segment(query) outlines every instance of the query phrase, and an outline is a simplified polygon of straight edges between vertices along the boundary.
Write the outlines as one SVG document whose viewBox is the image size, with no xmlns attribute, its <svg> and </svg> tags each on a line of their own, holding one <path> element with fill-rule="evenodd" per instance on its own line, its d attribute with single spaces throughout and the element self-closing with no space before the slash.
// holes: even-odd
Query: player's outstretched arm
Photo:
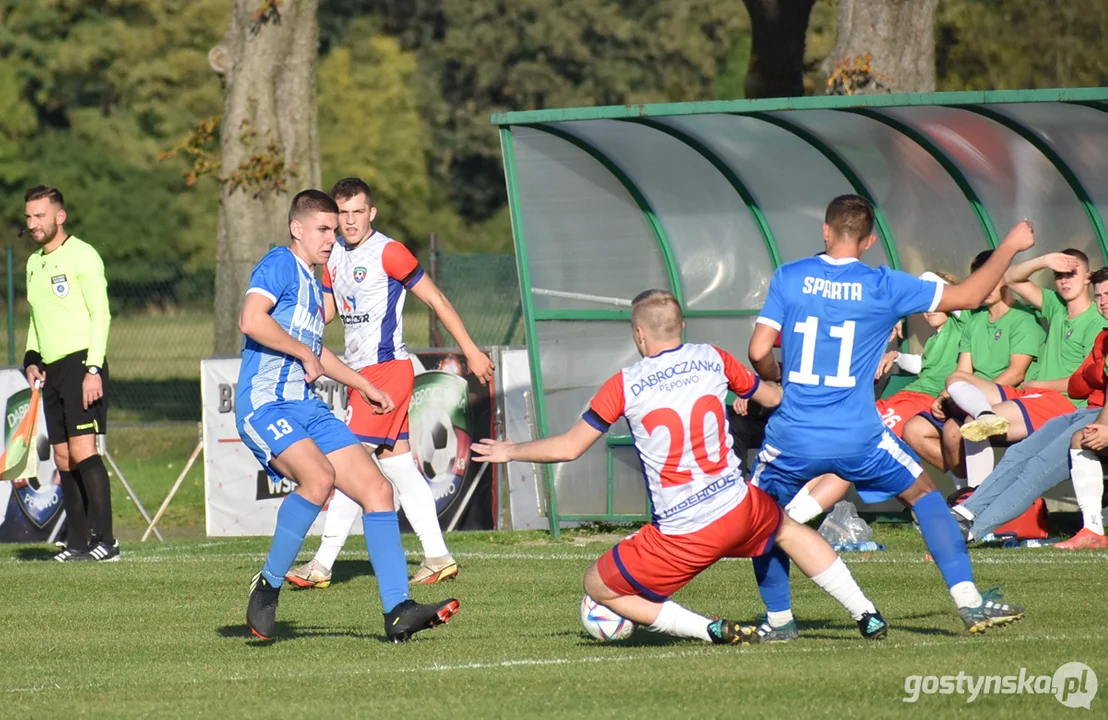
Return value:
<svg viewBox="0 0 1108 720">
<path fill-rule="evenodd" d="M 374 414 L 385 414 L 390 412 L 395 408 L 394 403 L 389 395 L 375 386 L 367 379 L 342 362 L 332 351 L 325 347 L 322 350 L 320 360 L 326 376 L 343 384 L 360 394 L 374 410 Z"/>
<path fill-rule="evenodd" d="M 753 368 L 762 379 L 773 382 L 781 382 L 781 371 L 780 366 L 773 356 L 773 349 L 779 335 L 779 330 L 762 323 L 756 323 L 748 349 L 748 356 Z"/>
<path fill-rule="evenodd" d="M 324 293 L 324 320 L 325 324 L 330 324 L 336 315 L 337 311 L 337 307 L 332 293 Z"/>
<path fill-rule="evenodd" d="M 484 385 L 493 378 L 494 365 L 490 358 L 479 350 L 471 338 L 455 308 L 430 278 L 425 275 L 410 288 L 412 293 L 432 309 L 441 321 L 446 330 L 454 337 L 466 358 L 469 369 Z"/>
<path fill-rule="evenodd" d="M 1003 278 L 1007 268 L 1016 254 L 1034 247 L 1034 230 L 1030 221 L 1024 220 L 1014 227 L 985 263 L 961 283 L 945 287 L 940 301 L 936 310 L 949 313 L 955 310 L 974 309 L 980 306 L 989 294 Z"/>
<path fill-rule="evenodd" d="M 324 372 L 319 360 L 308 346 L 296 340 L 283 329 L 269 314 L 275 303 L 269 298 L 259 293 L 251 292 L 246 295 L 239 321 L 239 328 L 241 332 L 259 344 L 276 352 L 283 353 L 299 360 L 304 367 L 307 382 L 312 382 Z"/>
<path fill-rule="evenodd" d="M 603 434 L 583 420 L 579 420 L 568 432 L 559 435 L 530 442 L 516 444 L 509 440 L 499 441 L 486 438 L 473 446 L 473 452 L 477 460 L 494 463 L 504 463 L 514 461 L 549 463 L 567 462 L 580 458 Z"/>
</svg>

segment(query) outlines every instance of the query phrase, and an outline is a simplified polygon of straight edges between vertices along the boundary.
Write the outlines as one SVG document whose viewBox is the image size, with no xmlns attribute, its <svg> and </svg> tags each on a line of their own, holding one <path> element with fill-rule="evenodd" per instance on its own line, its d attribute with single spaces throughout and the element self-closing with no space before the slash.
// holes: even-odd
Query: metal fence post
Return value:
<svg viewBox="0 0 1108 720">
<path fill-rule="evenodd" d="M 429 271 L 432 282 L 437 286 L 440 286 L 438 271 L 438 258 L 439 252 L 438 248 L 437 233 L 431 232 L 429 238 Z M 429 320 L 430 340 L 432 347 L 442 347 L 444 344 L 439 320 L 434 310 L 429 308 Z"/>
<path fill-rule="evenodd" d="M 15 335 L 15 299 L 14 276 L 14 252 L 13 248 L 10 244 L 6 246 L 7 303 L 8 341 L 8 355 L 9 365 L 15 366 L 16 362 Z"/>
</svg>

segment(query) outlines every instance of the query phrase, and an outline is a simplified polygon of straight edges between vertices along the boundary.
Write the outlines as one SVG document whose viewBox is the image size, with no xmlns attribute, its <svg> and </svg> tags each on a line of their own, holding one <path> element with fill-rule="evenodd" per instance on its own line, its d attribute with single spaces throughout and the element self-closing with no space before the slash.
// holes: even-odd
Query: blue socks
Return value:
<svg viewBox="0 0 1108 720">
<path fill-rule="evenodd" d="M 753 558 L 754 571 L 761 597 L 769 612 L 781 612 L 791 610 L 791 597 L 789 581 L 790 560 L 785 552 L 775 545 L 768 552 L 761 556 Z"/>
<path fill-rule="evenodd" d="M 364 513 L 362 517 L 365 542 L 370 560 L 376 576 L 383 610 L 387 614 L 409 597 L 406 560 L 400 537 L 398 518 L 396 511 Z"/>
<path fill-rule="evenodd" d="M 912 507 L 926 544 L 948 587 L 952 588 L 962 582 L 973 582 L 972 571 L 968 550 L 960 532 L 957 522 L 953 517 L 942 494 L 936 490 L 932 490 L 918 499 Z"/>
<path fill-rule="evenodd" d="M 292 566 L 301 547 L 308 531 L 321 510 L 321 506 L 312 503 L 297 493 L 292 493 L 282 502 L 277 515 L 277 523 L 271 547 L 261 574 L 273 588 L 280 588 L 284 581 L 286 574 Z"/>
</svg>

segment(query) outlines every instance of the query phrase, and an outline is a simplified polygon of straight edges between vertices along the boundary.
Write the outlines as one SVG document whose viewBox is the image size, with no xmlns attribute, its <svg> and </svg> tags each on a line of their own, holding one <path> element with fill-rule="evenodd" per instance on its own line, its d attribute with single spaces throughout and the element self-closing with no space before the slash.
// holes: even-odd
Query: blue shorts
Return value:
<svg viewBox="0 0 1108 720">
<path fill-rule="evenodd" d="M 789 455 L 768 444 L 763 445 L 757 456 L 751 482 L 765 491 L 780 505 L 785 506 L 811 480 L 825 473 L 833 473 L 853 484 L 863 502 L 868 503 L 881 502 L 898 496 L 909 488 L 923 471 L 918 457 L 907 444 L 886 430 L 877 446 L 865 454 L 843 458 L 801 458 Z"/>
<path fill-rule="evenodd" d="M 304 439 L 311 439 L 325 455 L 349 446 L 358 445 L 359 441 L 348 427 L 332 413 L 325 403 L 313 395 L 310 399 L 299 401 L 279 401 L 267 403 L 240 418 L 236 422 L 239 436 L 265 469 L 270 477 L 276 480 L 282 477 L 269 462 L 294 443 Z"/>
</svg>

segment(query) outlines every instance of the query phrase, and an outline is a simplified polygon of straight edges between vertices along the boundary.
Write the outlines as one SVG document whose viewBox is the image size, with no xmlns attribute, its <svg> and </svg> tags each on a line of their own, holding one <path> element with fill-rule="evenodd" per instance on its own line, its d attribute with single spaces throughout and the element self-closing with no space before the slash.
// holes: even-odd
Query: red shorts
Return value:
<svg viewBox="0 0 1108 720">
<path fill-rule="evenodd" d="M 682 535 L 664 535 L 653 525 L 645 526 L 601 556 L 597 564 L 601 579 L 608 588 L 623 595 L 640 595 L 654 601 L 663 601 L 684 586 L 698 574 L 724 557 L 757 557 L 769 550 L 782 520 L 782 511 L 768 494 L 756 487 L 749 486 L 747 496 L 732 510 L 702 529 Z"/>
<path fill-rule="evenodd" d="M 997 384 L 1003 401 L 1012 401 L 1020 408 L 1029 434 L 1035 431 L 1048 421 L 1056 417 L 1073 412 L 1077 407 L 1063 394 L 1054 390 L 1033 388 L 1026 390 Z"/>
<path fill-rule="evenodd" d="M 902 390 L 885 399 L 877 400 L 876 406 L 886 427 L 893 431 L 896 436 L 902 438 L 903 427 L 912 417 L 925 412 L 929 412 L 935 400 L 932 396 L 919 392 Z"/>
<path fill-rule="evenodd" d="M 361 442 L 379 446 L 393 446 L 398 440 L 408 440 L 409 420 L 409 407 L 414 385 L 414 367 L 409 359 L 388 361 L 363 368 L 358 372 L 379 389 L 389 394 L 395 405 L 393 412 L 381 415 L 374 414 L 373 409 L 357 392 L 350 392 L 345 419 L 351 430 Z"/>
</svg>

